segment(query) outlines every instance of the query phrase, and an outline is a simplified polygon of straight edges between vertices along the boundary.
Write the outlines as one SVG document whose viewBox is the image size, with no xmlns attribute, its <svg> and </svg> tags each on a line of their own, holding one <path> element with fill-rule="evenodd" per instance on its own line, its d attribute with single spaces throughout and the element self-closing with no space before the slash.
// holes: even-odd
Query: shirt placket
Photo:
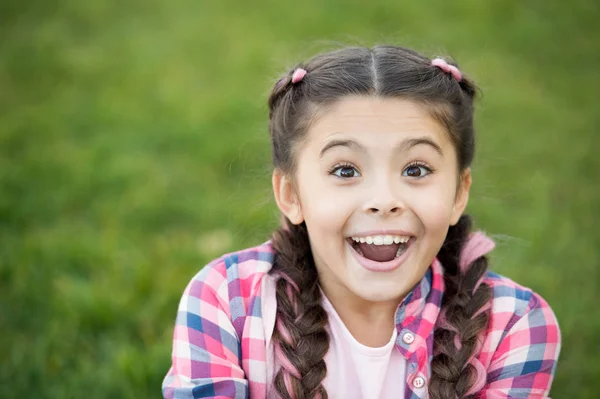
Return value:
<svg viewBox="0 0 600 399">
<path fill-rule="evenodd" d="M 429 362 L 433 348 L 433 326 L 423 319 L 423 310 L 428 307 L 430 313 L 437 315 L 441 302 L 441 296 L 431 295 L 434 279 L 438 279 L 438 285 L 443 289 L 443 281 L 441 285 L 439 280 L 444 278 L 435 264 L 431 274 L 427 273 L 422 280 L 409 296 L 407 301 L 400 306 L 396 314 L 397 320 L 398 337 L 396 341 L 396 346 L 406 359 L 407 363 L 405 382 L 405 399 L 423 399 L 428 398 L 428 379 L 431 374 Z M 434 296 L 436 303 L 432 303 Z M 424 327 L 428 325 L 432 326 L 430 328 Z M 407 309 L 413 309 L 412 313 Z"/>
</svg>

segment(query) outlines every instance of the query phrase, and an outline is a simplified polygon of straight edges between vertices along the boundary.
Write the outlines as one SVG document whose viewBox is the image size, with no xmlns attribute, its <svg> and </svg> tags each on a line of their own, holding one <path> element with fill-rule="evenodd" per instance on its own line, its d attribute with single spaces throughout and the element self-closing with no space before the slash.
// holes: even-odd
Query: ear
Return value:
<svg viewBox="0 0 600 399">
<path fill-rule="evenodd" d="M 456 195 L 451 217 L 451 225 L 453 226 L 457 224 L 465 209 L 468 203 L 470 189 L 472 180 L 470 168 L 466 168 L 462 173 Z"/>
<path fill-rule="evenodd" d="M 276 203 L 281 212 L 294 224 L 298 225 L 304 221 L 302 210 L 291 180 L 286 174 L 277 169 L 275 169 L 272 176 L 272 182 Z"/>
</svg>

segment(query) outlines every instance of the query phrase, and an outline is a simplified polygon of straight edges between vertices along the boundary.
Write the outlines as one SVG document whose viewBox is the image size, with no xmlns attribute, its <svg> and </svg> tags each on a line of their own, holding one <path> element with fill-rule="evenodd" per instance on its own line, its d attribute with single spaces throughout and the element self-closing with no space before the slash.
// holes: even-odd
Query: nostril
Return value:
<svg viewBox="0 0 600 399">
<path fill-rule="evenodd" d="M 394 206 L 396 207 L 391 208 L 387 213 L 396 213 L 400 212 L 400 207 Z M 369 211 L 371 213 L 381 213 L 382 211 L 381 209 L 377 208 L 369 208 L 368 212 Z"/>
</svg>

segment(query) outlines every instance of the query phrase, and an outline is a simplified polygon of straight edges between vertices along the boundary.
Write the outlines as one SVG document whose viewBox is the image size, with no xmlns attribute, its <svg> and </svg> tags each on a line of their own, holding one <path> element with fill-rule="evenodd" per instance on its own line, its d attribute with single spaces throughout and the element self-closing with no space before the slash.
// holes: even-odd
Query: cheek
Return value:
<svg viewBox="0 0 600 399">
<path fill-rule="evenodd" d="M 454 202 L 454 193 L 451 187 L 446 188 L 427 190 L 423 190 L 417 193 L 412 197 L 411 204 L 411 208 L 416 215 L 422 222 L 426 230 L 440 231 L 440 234 L 445 234 L 450 224 Z"/>
<path fill-rule="evenodd" d="M 309 178 L 299 173 L 298 180 L 298 188 L 302 212 L 309 230 L 314 229 L 335 231 L 340 229 L 344 224 L 350 215 L 353 208 L 351 196 L 341 194 L 331 181 L 327 181 L 330 176 L 315 176 L 313 173 Z"/>
<path fill-rule="evenodd" d="M 439 233 L 439 235 L 445 236 L 450 224 L 450 212 L 442 211 L 438 212 L 432 212 L 424 216 L 428 218 L 424 222 L 427 229 L 431 232 Z"/>
</svg>

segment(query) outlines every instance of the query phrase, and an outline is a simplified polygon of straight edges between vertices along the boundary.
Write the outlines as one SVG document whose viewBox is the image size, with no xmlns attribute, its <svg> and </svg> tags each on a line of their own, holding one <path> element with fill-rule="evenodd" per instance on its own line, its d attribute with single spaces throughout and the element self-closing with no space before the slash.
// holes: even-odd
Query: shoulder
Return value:
<svg viewBox="0 0 600 399">
<path fill-rule="evenodd" d="M 270 241 L 258 246 L 223 255 L 204 266 L 189 282 L 180 301 L 174 330 L 172 366 L 163 383 L 164 397 L 195 397 L 208 395 L 212 397 L 247 397 L 248 389 L 260 389 L 261 383 L 260 376 L 263 336 L 260 322 L 260 282 L 272 267 L 273 253 Z"/>
<path fill-rule="evenodd" d="M 233 322 L 239 334 L 243 326 L 246 316 L 260 314 L 261 281 L 272 267 L 274 255 L 270 240 L 258 246 L 226 254 L 212 261 L 202 268 L 191 280 L 185 288 L 180 304 L 180 310 L 193 313 L 203 317 L 212 317 L 217 321 L 219 313 Z"/>
<path fill-rule="evenodd" d="M 520 318 L 533 310 L 539 309 L 544 311 L 547 315 L 552 317 L 547 322 L 555 322 L 556 320 L 549 305 L 543 297 L 529 288 L 521 285 L 506 277 L 493 272 L 488 272 L 484 281 L 492 288 L 493 295 L 492 298 L 492 315 L 496 322 L 505 322 L 506 326 L 509 328 Z"/>
<path fill-rule="evenodd" d="M 491 314 L 482 355 L 490 362 L 519 348 L 526 348 L 548 352 L 550 348 L 557 353 L 547 356 L 557 356 L 560 345 L 560 332 L 557 319 L 549 305 L 543 297 L 529 288 L 521 285 L 508 278 L 493 272 L 488 272 L 484 281 L 491 287 L 493 293 L 491 307 Z M 540 346 L 535 349 L 536 344 Z"/>
<path fill-rule="evenodd" d="M 213 260 L 201 269 L 191 280 L 186 289 L 187 295 L 196 295 L 204 291 L 211 291 L 220 296 L 226 296 L 222 299 L 234 297 L 247 297 L 252 295 L 254 290 L 258 288 L 263 277 L 272 268 L 274 255 L 270 240 L 260 245 L 229 253 Z"/>
<path fill-rule="evenodd" d="M 180 301 L 177 324 L 191 325 L 201 329 L 205 325 L 221 326 L 226 323 L 232 323 L 234 330 L 230 332 L 238 337 L 243 337 L 243 329 L 248 316 L 261 317 L 261 282 L 273 265 L 274 254 L 270 240 L 258 246 L 226 254 L 212 261 L 202 268 L 191 280 L 186 287 Z"/>
</svg>

